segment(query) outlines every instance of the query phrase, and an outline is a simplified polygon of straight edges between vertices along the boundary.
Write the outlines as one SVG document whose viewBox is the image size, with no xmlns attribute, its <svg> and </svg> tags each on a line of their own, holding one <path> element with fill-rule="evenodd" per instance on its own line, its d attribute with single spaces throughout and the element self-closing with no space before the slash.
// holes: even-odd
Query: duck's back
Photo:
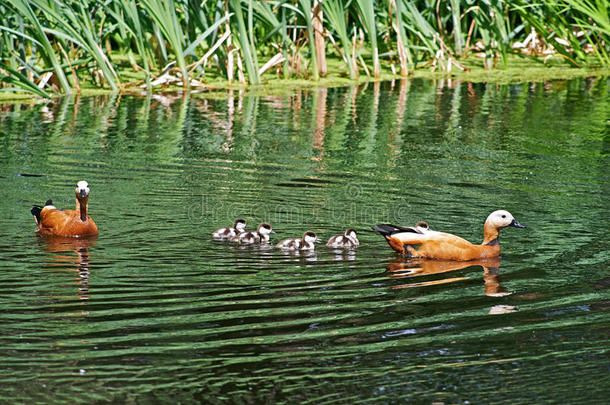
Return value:
<svg viewBox="0 0 610 405">
<path fill-rule="evenodd" d="M 352 247 L 358 246 L 358 242 L 351 238 L 345 235 L 336 235 L 332 237 L 331 237 L 326 244 L 327 247 L 335 248 Z"/>
<path fill-rule="evenodd" d="M 284 249 L 297 250 L 301 249 L 302 247 L 302 240 L 298 238 L 290 238 L 282 241 L 277 244 L 276 247 Z"/>
<path fill-rule="evenodd" d="M 213 238 L 218 239 L 229 239 L 234 237 L 238 234 L 234 228 L 232 227 L 224 227 L 215 231 L 212 235 Z"/>
<path fill-rule="evenodd" d="M 249 231 L 247 232 L 243 232 L 237 235 L 237 238 L 240 243 L 252 244 L 261 242 L 262 239 L 260 234 L 258 232 L 254 231 Z"/>
<path fill-rule="evenodd" d="M 80 213 L 75 210 L 60 210 L 53 208 L 46 208 L 41 211 L 40 217 L 39 230 L 42 234 L 62 236 L 77 236 L 94 235 L 98 233 L 98 229 L 94 221 L 88 215 L 85 221 L 80 221 Z"/>
</svg>

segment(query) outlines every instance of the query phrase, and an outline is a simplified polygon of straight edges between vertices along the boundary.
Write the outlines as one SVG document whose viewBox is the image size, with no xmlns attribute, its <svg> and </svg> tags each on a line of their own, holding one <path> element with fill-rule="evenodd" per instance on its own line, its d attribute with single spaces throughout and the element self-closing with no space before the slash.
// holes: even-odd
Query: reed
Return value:
<svg viewBox="0 0 610 405">
<path fill-rule="evenodd" d="M 247 18 L 248 28 L 246 28 L 246 19 L 245 19 L 241 0 L 228 0 L 229 7 L 234 14 L 234 23 L 237 27 L 237 34 L 236 34 L 240 47 L 241 54 L 244 60 L 250 83 L 255 85 L 260 84 L 260 77 L 258 73 L 258 67 L 257 54 L 252 34 L 253 25 L 252 12 L 252 0 L 248 0 Z"/>
<path fill-rule="evenodd" d="M 39 19 L 32 9 L 29 2 L 25 0 L 13 0 L 7 5 L 13 7 L 3 14 L 9 18 L 11 14 L 10 11 L 15 11 L 15 16 L 19 17 L 12 20 L 20 23 L 24 20 L 28 21 L 29 25 L 27 32 L 32 39 L 31 44 L 40 46 L 41 50 L 41 54 L 37 57 L 43 60 L 47 65 L 52 67 L 57 77 L 63 92 L 67 94 L 71 93 L 71 87 L 60 64 L 60 59 L 47 36 Z M 3 61 L 15 62 L 13 54 L 11 55 L 8 47 L 2 47 L 0 56 Z M 29 87 L 27 82 L 22 82 L 21 76 L 14 76 L 11 82 L 25 88 Z M 12 27 L 1 27 L 6 31 Z M 4 21 L 11 22 L 8 18 Z M 23 30 L 25 27 L 18 27 Z M 19 36 L 15 39 L 19 40 Z M 24 37 L 23 40 L 28 40 Z"/>
<path fill-rule="evenodd" d="M 328 19 L 333 30 L 340 40 L 343 48 L 336 48 L 342 58 L 348 67 L 349 75 L 351 79 L 356 79 L 358 76 L 358 72 L 355 60 L 352 44 L 350 40 L 346 18 L 347 10 L 344 6 L 343 2 L 339 0 L 327 0 L 322 3 L 324 11 Z"/>
<path fill-rule="evenodd" d="M 313 6 L 311 0 L 299 0 L 298 3 L 300 7 L 301 14 L 305 22 L 307 33 L 307 37 L 308 41 L 311 51 L 311 63 L 313 76 L 313 80 L 319 80 L 319 73 L 317 60 L 317 56 L 315 50 L 315 45 L 313 25 Z"/>
<path fill-rule="evenodd" d="M 380 76 L 380 70 L 379 51 L 377 43 L 377 33 L 375 13 L 374 2 L 373 0 L 357 0 L 356 3 L 358 14 L 364 28 L 367 33 L 369 39 L 373 62 L 374 77 L 377 78 Z"/>
<path fill-rule="evenodd" d="M 183 87 L 187 88 L 190 86 L 190 82 L 184 57 L 184 49 L 182 41 L 184 36 L 182 28 L 182 23 L 178 18 L 176 5 L 174 0 L 141 0 L 142 7 L 150 16 L 153 22 L 160 30 L 165 40 L 169 44 L 174 55 L 180 71 Z"/>
<path fill-rule="evenodd" d="M 432 0 L 271 0 L 262 2 L 253 0 L 105 0 L 8 0 L 0 4 L 0 90 L 30 92 L 42 97 L 78 92 L 82 87 L 106 87 L 116 92 L 126 87 L 141 86 L 152 92 L 154 88 L 177 84 L 185 88 L 204 86 L 211 75 L 232 81 L 236 65 L 238 75 L 250 84 L 259 84 L 274 72 L 284 78 L 291 77 L 317 79 L 326 72 L 326 58 L 339 58 L 344 61 L 350 79 L 358 79 L 358 60 L 367 74 L 370 67 L 362 55 L 371 55 L 373 77 L 379 77 L 382 65 L 391 65 L 398 56 L 401 76 L 407 75 L 417 68 L 428 67 L 434 70 L 450 72 L 453 66 L 464 70 L 464 58 L 480 57 L 487 69 L 507 68 L 510 54 L 538 57 L 543 63 L 550 56 L 557 55 L 575 66 L 610 66 L 610 25 L 607 2 L 603 0 L 453 0 L 446 1 Z"/>
</svg>

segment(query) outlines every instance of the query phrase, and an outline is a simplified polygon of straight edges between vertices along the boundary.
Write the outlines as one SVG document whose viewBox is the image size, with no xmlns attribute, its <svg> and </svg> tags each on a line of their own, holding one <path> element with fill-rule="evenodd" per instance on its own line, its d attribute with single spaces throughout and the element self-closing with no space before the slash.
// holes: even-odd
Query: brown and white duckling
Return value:
<svg viewBox="0 0 610 405">
<path fill-rule="evenodd" d="M 349 227 L 344 234 L 336 235 L 331 237 L 326 244 L 327 247 L 336 248 L 342 248 L 347 249 L 354 248 L 359 246 L 359 241 L 357 237 L 355 229 Z"/>
<path fill-rule="evenodd" d="M 243 232 L 230 240 L 242 244 L 248 244 L 269 243 L 269 235 L 276 232 L 272 230 L 270 223 L 262 223 L 258 226 L 257 231 L 249 231 Z"/>
<path fill-rule="evenodd" d="M 414 227 L 417 232 L 422 234 L 430 230 L 429 224 L 427 222 L 423 221 L 418 221 Z"/>
<path fill-rule="evenodd" d="M 216 231 L 211 234 L 214 239 L 225 240 L 230 239 L 238 235 L 244 231 L 246 227 L 246 220 L 237 218 L 234 222 L 233 227 L 225 227 L 217 229 Z"/>
<path fill-rule="evenodd" d="M 301 250 L 314 250 L 314 242 L 320 242 L 320 240 L 313 231 L 306 231 L 302 238 L 291 238 L 283 240 L 275 246 L 285 250 L 294 250 L 292 251 Z"/>
</svg>

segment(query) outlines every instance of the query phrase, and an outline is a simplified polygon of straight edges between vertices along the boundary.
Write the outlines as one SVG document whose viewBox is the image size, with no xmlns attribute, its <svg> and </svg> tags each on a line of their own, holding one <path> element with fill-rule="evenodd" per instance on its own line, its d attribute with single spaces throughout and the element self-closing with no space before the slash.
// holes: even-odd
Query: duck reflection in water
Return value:
<svg viewBox="0 0 610 405">
<path fill-rule="evenodd" d="M 97 240 L 96 236 L 76 238 L 71 237 L 51 236 L 38 236 L 38 242 L 42 249 L 47 252 L 53 253 L 50 257 L 51 261 L 47 265 L 55 270 L 66 270 L 76 273 L 77 297 L 83 300 L 89 299 L 89 295 L 90 259 L 89 249 L 94 246 Z"/>
<path fill-rule="evenodd" d="M 354 250 L 340 249 L 331 249 L 330 252 L 335 254 L 334 255 L 333 260 L 338 261 L 354 261 L 356 258 L 356 251 Z"/>
<path fill-rule="evenodd" d="M 499 269 L 501 262 L 499 257 L 464 262 L 456 261 L 433 260 L 423 259 L 411 259 L 397 258 L 388 264 L 387 268 L 390 273 L 389 277 L 394 278 L 404 278 L 425 276 L 450 272 L 474 266 L 479 266 L 483 267 L 484 294 L 491 297 L 499 297 L 506 296 L 511 294 L 500 283 Z M 446 278 L 417 282 L 393 286 L 396 289 L 417 287 L 435 285 L 460 281 L 468 279 L 468 277 L 450 277 Z"/>
<path fill-rule="evenodd" d="M 280 249 L 278 250 L 284 257 L 294 259 L 290 261 L 301 262 L 316 262 L 318 259 L 318 253 L 314 250 L 288 250 Z"/>
</svg>

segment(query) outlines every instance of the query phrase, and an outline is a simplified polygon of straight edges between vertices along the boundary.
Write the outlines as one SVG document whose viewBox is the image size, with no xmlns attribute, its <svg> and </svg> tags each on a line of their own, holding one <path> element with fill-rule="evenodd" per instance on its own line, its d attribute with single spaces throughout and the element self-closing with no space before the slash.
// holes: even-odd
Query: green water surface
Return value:
<svg viewBox="0 0 610 405">
<path fill-rule="evenodd" d="M 377 83 L 354 87 L 300 91 L 290 96 L 254 96 L 237 92 L 218 95 L 117 96 L 66 98 L 45 106 L 0 105 L 0 403 L 287 403 L 291 404 L 372 403 L 607 403 L 610 393 L 610 270 L 609 218 L 610 81 L 605 78 L 509 85 L 422 81 Z M 494 266 L 408 261 L 396 255 L 370 227 L 378 223 L 414 224 L 416 220 L 480 243 L 484 218 L 495 209 L 508 209 L 527 229 L 508 228 L 501 233 L 502 257 Z M 243 216 L 251 228 L 266 220 L 276 231 L 273 242 L 313 230 L 324 240 L 350 226 L 357 229 L 362 246 L 355 251 L 333 251 L 320 244 L 312 254 L 287 254 L 270 247 L 250 248 L 211 240 L 210 232 Z M 90 182 L 90 213 L 101 229 L 97 239 L 57 240 L 37 237 L 30 207 L 50 199 L 60 208 L 74 207 L 74 188 L 80 179 Z"/>
</svg>

